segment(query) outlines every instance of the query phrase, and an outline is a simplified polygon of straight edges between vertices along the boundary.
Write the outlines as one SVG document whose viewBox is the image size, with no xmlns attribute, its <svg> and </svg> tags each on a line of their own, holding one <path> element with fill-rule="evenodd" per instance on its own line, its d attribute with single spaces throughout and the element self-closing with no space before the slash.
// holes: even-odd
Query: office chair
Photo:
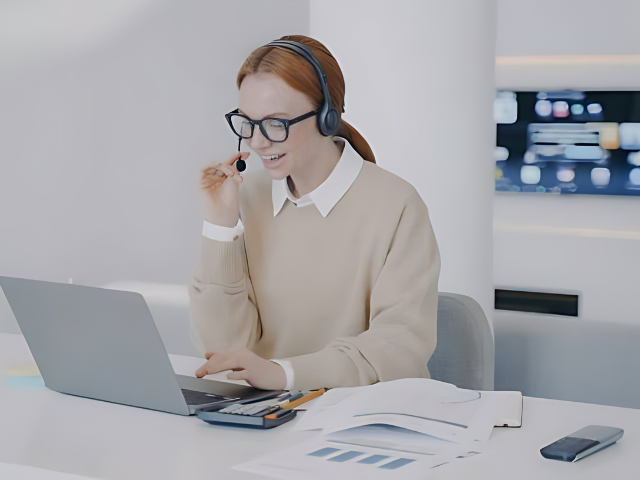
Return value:
<svg viewBox="0 0 640 480">
<path fill-rule="evenodd" d="M 448 293 L 439 293 L 438 300 L 437 327 L 437 346 L 432 356 L 428 362 L 428 366 L 432 379 L 454 384 L 460 388 L 479 390 L 494 390 L 494 364 L 495 360 L 494 339 L 487 319 L 480 305 L 473 299 L 464 295 Z"/>
</svg>

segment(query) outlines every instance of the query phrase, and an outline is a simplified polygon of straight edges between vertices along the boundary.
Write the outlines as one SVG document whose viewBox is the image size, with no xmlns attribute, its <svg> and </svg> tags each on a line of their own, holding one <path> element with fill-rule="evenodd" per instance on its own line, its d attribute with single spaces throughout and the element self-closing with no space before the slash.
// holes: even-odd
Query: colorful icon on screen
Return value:
<svg viewBox="0 0 640 480">
<path fill-rule="evenodd" d="M 619 125 L 620 144 L 620 148 L 627 150 L 640 150 L 640 123 L 626 123 L 626 122 Z"/>
<path fill-rule="evenodd" d="M 509 157 L 509 151 L 506 147 L 497 146 L 494 150 L 494 160 L 497 161 L 504 161 L 508 159 Z"/>
<path fill-rule="evenodd" d="M 569 116 L 569 106 L 567 102 L 565 101 L 555 101 L 552 108 L 553 112 L 553 116 L 557 118 L 565 118 Z"/>
<path fill-rule="evenodd" d="M 567 183 L 573 181 L 575 178 L 575 173 L 574 169 L 570 168 L 560 168 L 556 173 L 556 175 L 557 179 L 561 182 Z"/>
<path fill-rule="evenodd" d="M 497 124 L 511 124 L 517 122 L 517 115 L 518 105 L 516 95 L 514 92 L 508 91 L 498 91 L 494 103 L 494 119 Z"/>
<path fill-rule="evenodd" d="M 521 167 L 521 179 L 522 183 L 528 184 L 530 185 L 534 185 L 539 183 L 541 178 L 541 170 L 538 166 L 530 165 L 526 165 Z"/>
<path fill-rule="evenodd" d="M 540 100 L 536 102 L 535 106 L 535 110 L 536 114 L 542 117 L 548 117 L 552 112 L 552 104 L 550 101 L 546 100 Z"/>
<path fill-rule="evenodd" d="M 597 115 L 603 112 L 602 106 L 598 103 L 592 103 L 587 106 L 587 110 L 589 114 L 593 115 Z"/>
<path fill-rule="evenodd" d="M 627 161 L 628 163 L 635 166 L 640 166 L 640 152 L 631 152 L 628 154 Z"/>
<path fill-rule="evenodd" d="M 604 187 L 608 185 L 610 181 L 611 173 L 608 168 L 603 168 L 599 167 L 591 169 L 591 179 L 592 183 L 595 187 L 600 188 Z"/>
<path fill-rule="evenodd" d="M 584 109 L 583 105 L 579 104 L 573 104 L 570 109 L 572 114 L 578 116 L 583 114 L 584 113 Z"/>
</svg>

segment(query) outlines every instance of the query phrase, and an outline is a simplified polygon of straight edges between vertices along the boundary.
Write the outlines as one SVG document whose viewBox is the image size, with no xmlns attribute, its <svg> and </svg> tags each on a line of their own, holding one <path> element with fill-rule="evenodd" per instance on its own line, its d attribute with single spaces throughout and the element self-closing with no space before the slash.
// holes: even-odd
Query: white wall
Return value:
<svg viewBox="0 0 640 480">
<path fill-rule="evenodd" d="M 640 53 L 640 43 L 637 38 L 640 18 L 640 2 L 633 0 L 498 0 L 498 24 L 496 54 L 500 56 L 545 55 L 599 55 L 636 54 Z"/>
<path fill-rule="evenodd" d="M 640 268 L 640 197 L 574 195 L 558 196 L 500 193 L 494 197 L 494 281 L 497 286 L 552 290 L 572 290 L 582 292 L 582 319 L 640 324 L 640 302 L 636 293 Z M 640 60 L 629 55 L 639 55 L 638 26 L 640 22 L 640 2 L 615 0 L 606 2 L 589 0 L 500 0 L 498 8 L 498 18 L 496 83 L 499 88 L 545 88 L 640 89 Z M 549 56 L 553 55 L 625 55 L 607 65 L 602 64 L 607 59 L 591 58 L 583 64 L 559 66 L 539 58 L 536 64 L 527 63 L 527 58 L 506 62 L 504 57 Z"/>
</svg>

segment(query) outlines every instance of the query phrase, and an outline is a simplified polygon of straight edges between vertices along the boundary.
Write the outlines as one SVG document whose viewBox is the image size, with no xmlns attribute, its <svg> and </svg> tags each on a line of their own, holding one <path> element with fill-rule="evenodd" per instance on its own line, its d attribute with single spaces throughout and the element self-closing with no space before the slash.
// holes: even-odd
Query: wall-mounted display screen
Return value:
<svg viewBox="0 0 640 480">
<path fill-rule="evenodd" d="M 640 195 L 640 91 L 553 91 L 525 92 L 498 90 L 494 107 L 494 114 L 497 125 L 497 145 L 495 150 L 496 170 L 496 191 L 619 195 Z"/>
</svg>

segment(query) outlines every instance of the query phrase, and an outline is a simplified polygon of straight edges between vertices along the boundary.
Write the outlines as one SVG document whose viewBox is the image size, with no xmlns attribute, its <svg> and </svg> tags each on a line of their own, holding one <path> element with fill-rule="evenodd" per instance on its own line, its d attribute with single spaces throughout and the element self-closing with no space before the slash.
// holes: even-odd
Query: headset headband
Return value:
<svg viewBox="0 0 640 480">
<path fill-rule="evenodd" d="M 264 46 L 270 46 L 289 49 L 297 53 L 311 63 L 318 76 L 323 96 L 323 100 L 318 109 L 317 118 L 318 129 L 323 136 L 329 136 L 333 135 L 337 132 L 339 124 L 338 114 L 332 101 L 329 90 L 326 76 L 322 67 L 316 58 L 308 47 L 298 42 L 281 40 L 275 40 Z"/>
</svg>

